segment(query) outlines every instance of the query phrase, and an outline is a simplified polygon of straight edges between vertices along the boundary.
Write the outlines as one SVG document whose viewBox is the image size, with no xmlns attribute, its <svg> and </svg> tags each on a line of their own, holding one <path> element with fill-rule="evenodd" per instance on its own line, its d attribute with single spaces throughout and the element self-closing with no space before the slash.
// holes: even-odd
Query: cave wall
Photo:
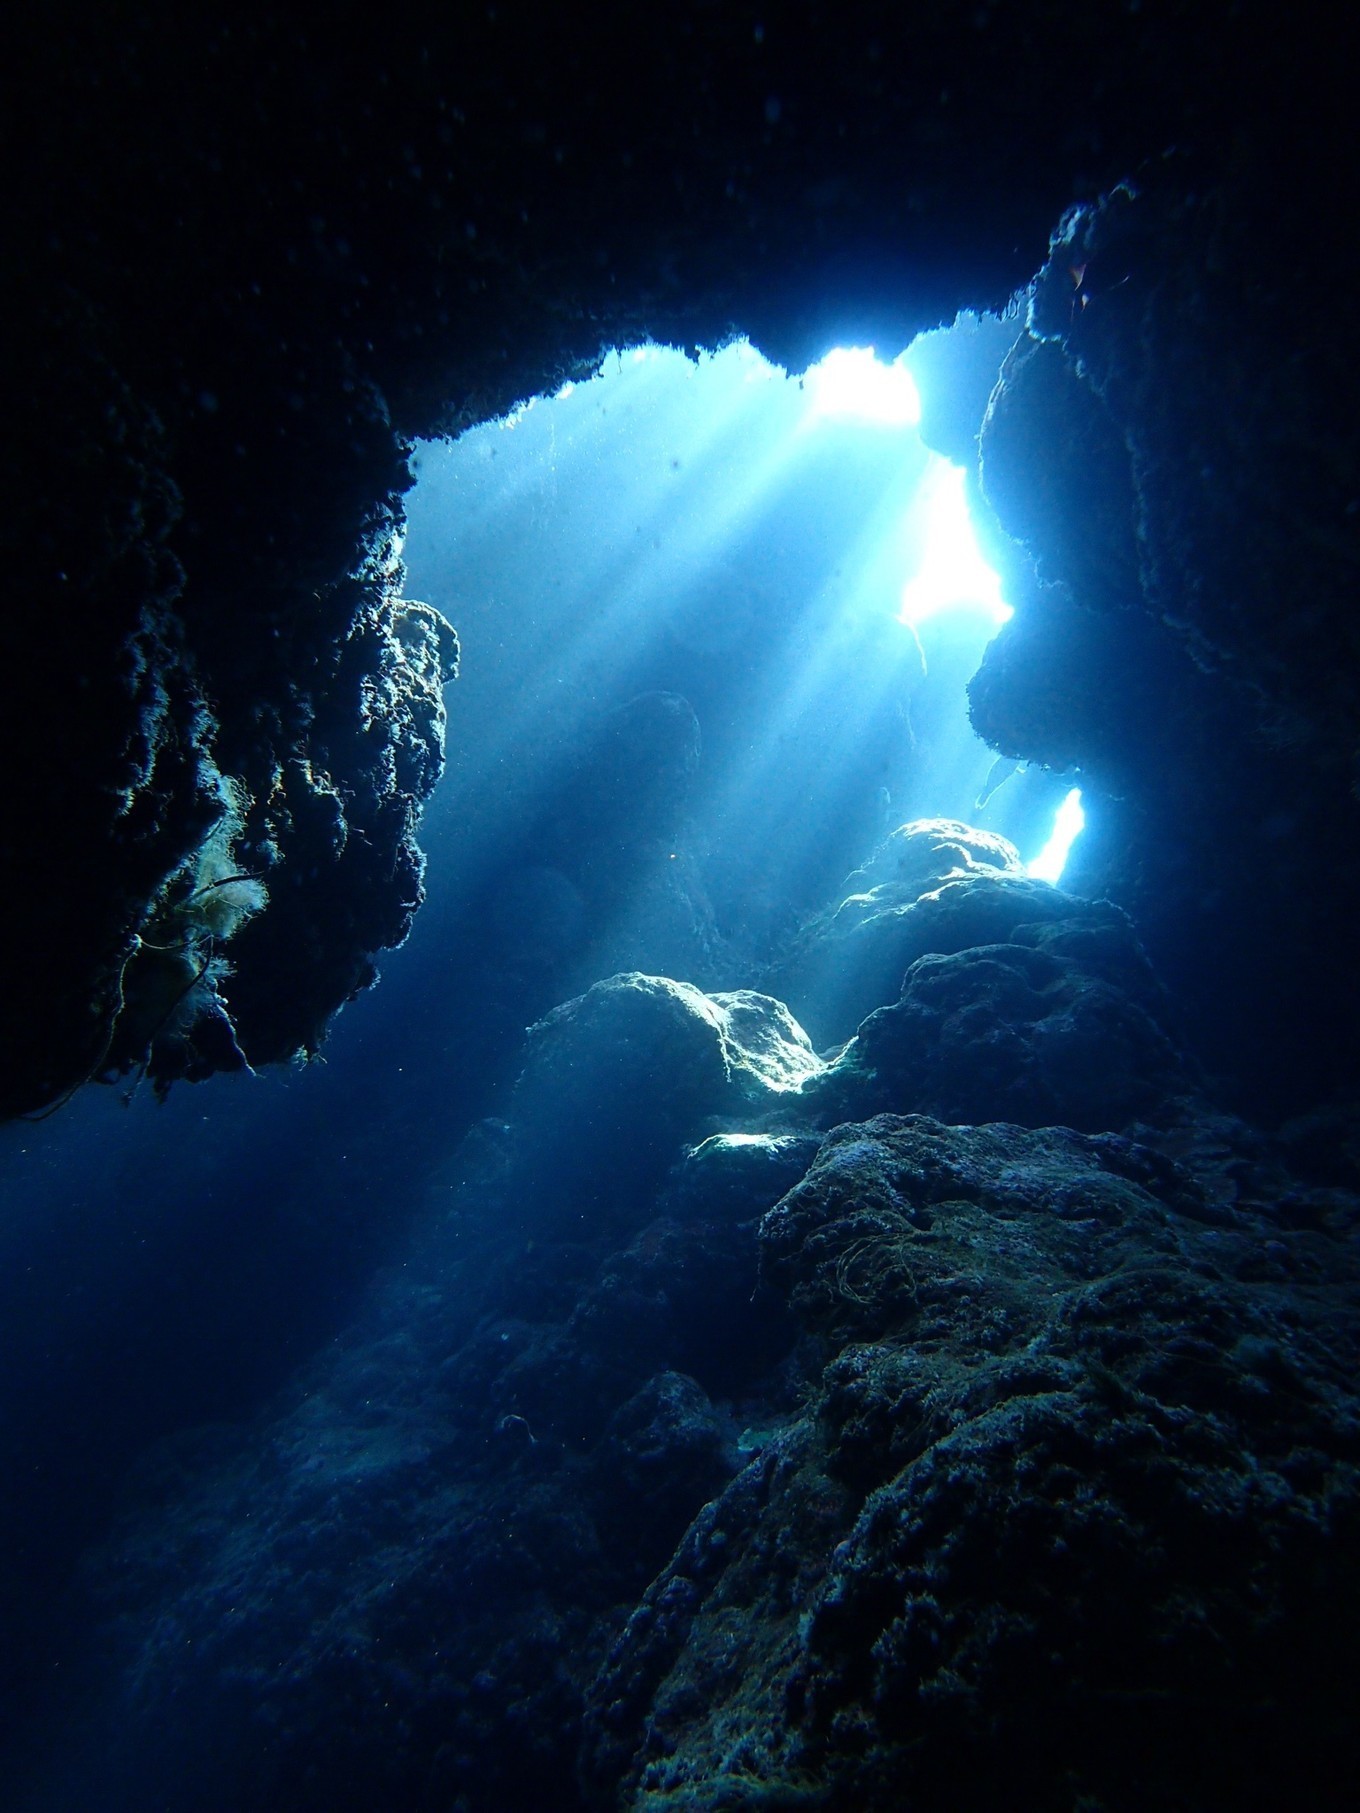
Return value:
<svg viewBox="0 0 1360 1813">
<path fill-rule="evenodd" d="M 1345 928 L 1360 871 L 1354 819 L 1357 778 L 1356 637 L 1351 601 L 1360 546 L 1360 473 L 1354 465 L 1355 376 L 1348 350 L 1329 322 L 1299 310 L 1293 260 L 1307 255 L 1299 217 L 1258 166 L 1202 190 L 1172 158 L 1063 222 L 1032 292 L 1028 330 L 1008 355 L 980 428 L 980 494 L 1002 536 L 993 544 L 1020 608 L 989 649 L 969 691 L 978 732 L 1007 752 L 1082 771 L 1099 823 L 1069 872 L 1070 886 L 1112 894 L 1130 909 L 1183 1010 L 1183 1032 L 1231 1094 L 1261 1117 L 1280 1119 L 1353 1076 L 1358 1048 L 1349 1007 L 1358 981 Z"/>
<path fill-rule="evenodd" d="M 1156 625 L 1143 693 L 1100 756 L 1107 792 L 1128 803 L 1105 881 L 1171 928 L 1205 866 L 1197 837 L 1165 844 L 1158 813 L 1186 791 L 1240 822 L 1263 729 L 1300 773 L 1328 777 L 1316 812 L 1263 814 L 1271 875 L 1309 874 L 1321 824 L 1329 852 L 1354 842 L 1338 814 L 1354 737 L 1354 653 L 1344 591 L 1354 558 L 1348 431 L 1354 387 L 1325 308 L 1355 259 L 1344 222 L 1321 198 L 1344 153 L 1339 84 L 1301 30 L 1284 46 L 1252 23 L 1181 6 L 974 4 L 887 19 L 876 6 L 577 11 L 530 4 L 351 17 L 302 6 L 265 21 L 166 6 L 52 7 L 6 24 L 4 137 L 14 172 L 3 289 L 7 394 L 3 756 L 7 775 L 0 844 L 11 880 L 0 992 L 8 1020 L 0 1112 L 40 1111 L 88 1078 L 148 1070 L 156 1083 L 317 1049 L 332 1011 L 373 979 L 378 954 L 403 938 L 421 898 L 418 814 L 441 764 L 442 688 L 457 659 L 450 629 L 402 601 L 401 508 L 411 437 L 461 428 L 591 367 L 603 347 L 646 339 L 714 345 L 738 330 L 796 370 L 837 340 L 899 345 L 963 307 L 999 306 L 1036 271 L 1063 210 L 1155 173 L 1157 205 L 1074 216 L 1039 290 L 1036 362 L 1105 423 L 1110 482 L 1130 486 L 1096 522 L 1123 523 L 1110 596 L 1049 556 L 1104 672 L 1122 674 L 1133 615 Z M 1247 964 L 1284 888 L 1263 902 L 1212 878 L 1197 923 L 1166 951 L 1193 977 L 1206 950 L 1235 943 Z M 1018 660 L 978 719 L 1001 745 L 1044 757 L 1032 670 Z M 1295 914 L 1325 980 L 1335 929 L 1317 886 Z M 1060 499 L 1062 461 L 1042 434 L 1023 460 Z M 1203 736 L 1199 697 L 1246 731 L 1231 745 Z M 1149 747 L 1159 772 L 1204 775 L 1179 795 L 1147 783 Z M 1234 475 L 1197 492 L 1194 462 Z M 1187 703 L 1167 713 L 1166 666 Z M 1086 683 L 1064 678 L 1059 718 Z M 1300 459 L 1309 484 L 1280 487 Z"/>
</svg>

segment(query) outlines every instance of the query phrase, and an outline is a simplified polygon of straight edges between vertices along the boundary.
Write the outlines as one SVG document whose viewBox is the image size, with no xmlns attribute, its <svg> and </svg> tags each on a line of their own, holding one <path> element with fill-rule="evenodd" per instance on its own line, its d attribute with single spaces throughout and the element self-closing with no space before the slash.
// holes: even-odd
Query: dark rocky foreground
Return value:
<svg viewBox="0 0 1360 1813">
<path fill-rule="evenodd" d="M 137 1806 L 600 1808 L 1205 1807 L 1342 1804 L 1356 1739 L 1349 1634 L 1360 1611 L 1357 1197 L 1295 1177 L 1279 1148 L 1210 1106 L 1148 1006 L 1112 976 L 1150 979 L 1129 925 L 1039 883 L 1018 898 L 1006 851 L 956 825 L 921 825 L 880 854 L 919 875 L 929 911 L 1012 916 L 1009 937 L 913 962 L 898 1002 L 873 1012 L 835 1062 L 819 1059 L 780 1003 L 632 974 L 610 977 L 533 1028 L 509 1112 L 465 1140 L 442 1207 L 376 1287 L 364 1316 L 249 1430 L 166 1449 L 136 1487 L 122 1537 L 91 1564 L 91 1582 L 118 1619 L 109 1641 L 120 1716 L 105 1772 Z M 964 1036 L 974 1053 L 960 1126 L 948 1048 Z"/>
</svg>

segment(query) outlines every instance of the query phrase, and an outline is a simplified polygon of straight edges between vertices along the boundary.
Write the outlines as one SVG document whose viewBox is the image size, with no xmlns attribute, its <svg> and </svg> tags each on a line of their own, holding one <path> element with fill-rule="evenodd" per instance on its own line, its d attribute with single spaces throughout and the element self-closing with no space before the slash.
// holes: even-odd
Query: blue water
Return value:
<svg viewBox="0 0 1360 1813">
<path fill-rule="evenodd" d="M 17 1741 L 51 1750 L 51 1685 L 85 1667 L 89 1602 L 70 1582 L 108 1527 L 129 1468 L 157 1442 L 205 1424 L 243 1421 L 361 1314 L 375 1273 L 448 1190 L 448 1162 L 470 1124 L 502 1104 L 528 1022 L 614 968 L 641 967 L 713 987 L 755 985 L 782 942 L 893 825 L 924 814 L 972 818 L 1037 854 L 1068 781 L 1021 772 L 974 810 L 995 757 L 968 728 L 964 687 L 996 622 L 975 598 L 909 628 L 900 618 L 903 590 L 921 567 L 927 530 L 913 501 L 933 461 L 913 427 L 814 414 L 809 392 L 742 347 L 694 363 L 657 349 L 611 358 L 602 377 L 449 444 L 421 447 L 406 548 L 408 594 L 439 605 L 461 632 L 464 672 L 449 692 L 448 770 L 424 818 L 428 898 L 406 947 L 381 958 L 382 984 L 339 1015 L 322 1061 L 291 1071 L 178 1088 L 163 1107 L 146 1090 L 89 1088 L 48 1121 L 0 1128 L 0 1339 L 5 1467 L 0 1525 L 5 1626 L 0 1697 L 17 1714 Z"/>
</svg>

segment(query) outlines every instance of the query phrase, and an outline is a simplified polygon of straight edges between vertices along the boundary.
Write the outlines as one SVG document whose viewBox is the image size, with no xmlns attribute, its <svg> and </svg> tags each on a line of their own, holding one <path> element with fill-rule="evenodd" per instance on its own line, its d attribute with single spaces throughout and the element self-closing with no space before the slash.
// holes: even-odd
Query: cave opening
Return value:
<svg viewBox="0 0 1360 1813">
<path fill-rule="evenodd" d="M 600 372 L 459 437 L 420 445 L 404 550 L 408 594 L 440 606 L 462 635 L 463 672 L 449 693 L 448 768 L 422 819 L 426 901 L 404 946 L 383 956 L 381 986 L 347 1005 L 319 1063 L 153 1093 L 85 1089 L 52 1120 L 17 1131 L 6 1165 L 32 1213 L 12 1229 L 5 1308 L 15 1339 L 64 1344 L 73 1377 L 88 1354 L 117 1345 L 124 1417 L 106 1417 L 81 1456 L 66 1439 L 61 1378 L 34 1398 L 21 1443 L 50 1483 L 54 1555 L 95 1527 L 100 1494 L 62 1494 L 70 1477 L 103 1467 L 112 1479 L 129 1450 L 200 1418 L 239 1416 L 354 1313 L 372 1266 L 411 1220 L 444 1200 L 446 1158 L 468 1123 L 501 1107 L 531 1022 L 602 977 L 631 966 L 711 987 L 759 987 L 797 919 L 822 907 L 896 822 L 926 815 L 960 816 L 1013 839 L 1028 858 L 1041 851 L 1070 780 L 997 757 L 968 724 L 966 684 L 1005 612 L 995 574 L 970 531 L 960 469 L 921 437 L 948 407 L 977 419 L 1015 324 L 973 327 L 983 340 L 970 399 L 938 376 L 970 334 L 921 343 L 893 362 L 845 353 L 791 378 L 740 341 L 696 359 L 653 345 L 611 353 Z M 151 1293 L 165 1306 L 153 1325 L 135 1308 Z"/>
<path fill-rule="evenodd" d="M 906 820 L 959 819 L 1010 839 L 1054 881 L 1062 870 L 1050 833 L 1073 778 L 996 756 L 970 723 L 966 685 L 1011 608 L 973 526 L 964 467 L 930 443 L 931 421 L 957 407 L 956 365 L 968 360 L 976 417 L 1018 323 L 988 318 L 883 359 L 868 348 L 837 347 L 798 378 L 769 363 L 745 340 L 693 358 L 653 344 L 610 352 L 597 372 L 449 441 L 419 446 L 404 549 L 408 589 L 457 623 L 465 652 L 449 713 L 448 769 L 423 819 L 428 897 L 413 935 L 422 972 L 454 948 L 485 971 L 484 1007 L 506 1034 L 604 975 L 632 968 L 718 986 L 758 986 L 793 931 Z"/>
</svg>

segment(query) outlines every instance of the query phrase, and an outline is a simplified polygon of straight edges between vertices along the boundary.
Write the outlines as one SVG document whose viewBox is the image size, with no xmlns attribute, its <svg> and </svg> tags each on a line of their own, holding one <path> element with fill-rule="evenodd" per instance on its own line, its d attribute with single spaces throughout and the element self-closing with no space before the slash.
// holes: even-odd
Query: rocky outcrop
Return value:
<svg viewBox="0 0 1360 1813">
<path fill-rule="evenodd" d="M 1175 157 L 1064 218 L 1031 294 L 1028 329 L 1006 358 L 979 429 L 980 494 L 1013 545 L 994 544 L 1018 611 L 991 644 L 969 691 L 977 731 L 1005 753 L 1081 770 L 1102 828 L 1074 855 L 1073 886 L 1109 894 L 1132 913 L 1164 979 L 1180 1000 L 1201 1057 L 1260 1115 L 1296 1112 L 1355 1063 L 1354 1026 L 1335 1005 L 1353 989 L 1337 916 L 1360 871 L 1352 824 L 1357 741 L 1350 577 L 1360 556 L 1360 503 L 1354 495 L 1355 372 L 1341 369 L 1334 336 L 1297 305 L 1290 270 L 1308 257 L 1311 228 L 1290 206 L 1283 167 L 1242 145 L 1224 185 L 1201 189 Z M 1311 1001 L 1306 1023 L 1289 1009 L 1289 997 Z M 1288 950 L 1284 972 L 1263 956 Z"/>
<path fill-rule="evenodd" d="M 1360 1428 L 1353 1382 L 1356 1269 L 1351 1218 L 1322 1232 L 1291 1229 L 1270 1208 L 1217 1208 L 1188 1173 L 1121 1139 L 886 1117 L 835 1131 L 808 1175 L 761 1224 L 762 1269 L 785 1291 L 826 1362 L 812 1405 L 701 1514 L 616 1641 L 591 1693 L 585 1767 L 604 1804 L 646 1809 L 681 1804 L 878 1809 L 1010 1801 L 1136 1809 L 1167 1796 L 1191 1807 L 1226 1807 L 1299 1791 L 1332 1806 L 1348 1749 L 1349 1685 L 1333 1664 L 1358 1586 L 1338 1554 L 1360 1519 Z"/>
<path fill-rule="evenodd" d="M 830 1812 L 1074 1799 L 1131 1813 L 1161 1797 L 1206 1811 L 1304 1785 L 1318 1807 L 1343 1773 L 1350 1686 L 1333 1663 L 1360 1603 L 1345 1547 L 1360 1533 L 1359 1205 L 1337 1184 L 1302 1185 L 1269 1142 L 1207 1105 L 1157 1019 L 1162 997 L 1126 920 L 1047 890 L 1063 911 L 1015 926 L 1009 940 L 915 961 L 898 1001 L 876 1010 L 828 1067 L 778 1000 L 631 973 L 608 978 L 532 1027 L 509 1114 L 468 1136 L 448 1189 L 345 1337 L 246 1432 L 170 1448 L 132 1496 L 127 1526 L 99 1567 L 120 1613 L 107 1647 L 121 1714 L 100 1789 L 114 1813 L 193 1790 L 203 1808 L 362 1805 L 655 1809 L 668 1804 L 818 1806 Z M 1023 877 L 968 872 L 944 887 L 1026 889 Z M 910 867 L 927 845 L 898 839 Z"/>
<path fill-rule="evenodd" d="M 157 1795 L 207 1808 L 360 1805 L 515 1807 L 579 1805 L 572 1783 L 583 1695 L 611 1636 L 703 1504 L 718 1494 L 786 1413 L 797 1383 L 787 1364 L 793 1332 L 783 1301 L 759 1283 L 755 1223 L 814 1158 L 820 1136 L 683 1140 L 715 1109 L 767 1107 L 786 1071 L 814 1063 L 783 1008 L 756 995 L 711 998 L 663 978 L 617 977 L 535 1036 L 529 1071 L 563 1091 L 559 1120 L 485 1126 L 465 1143 L 455 1191 L 335 1350 L 325 1355 L 248 1431 L 170 1445 L 143 1474 L 108 1577 L 121 1612 L 110 1654 L 122 1708 L 117 1729 L 101 1733 L 100 1796 L 121 1813 Z M 577 1140 L 575 1119 L 592 1102 L 600 1114 Z"/>
<path fill-rule="evenodd" d="M 1107 901 L 1088 902 L 1026 875 L 1015 849 L 999 837 L 946 821 L 919 821 L 899 827 L 848 882 L 843 900 L 804 929 L 782 976 L 799 1013 L 825 1034 L 844 1040 L 831 1062 L 803 1083 L 804 1109 L 825 1125 L 875 1112 L 909 1109 L 959 1123 L 1004 1119 L 1030 1126 L 1060 1124 L 1093 1131 L 1172 1116 L 1197 1086 L 1175 1042 L 1177 1012 L 1155 976 L 1126 915 Z"/>
<path fill-rule="evenodd" d="M 1151 1014 L 1090 964 L 1018 940 L 920 960 L 909 970 L 899 1002 L 870 1014 L 855 1037 L 810 1092 L 832 1121 L 853 1104 L 855 1111 L 902 1104 L 959 1124 L 1004 1117 L 1031 1126 L 1057 1124 L 1092 1130 L 1123 1127 L 1138 1119 L 1157 1119 L 1191 1089 L 1179 1055 Z"/>
<path fill-rule="evenodd" d="M 1026 875 L 1017 851 L 1002 837 L 950 821 L 916 820 L 898 827 L 845 883 L 841 900 L 802 930 L 787 961 L 778 966 L 772 980 L 823 1045 L 848 1040 L 864 1017 L 895 996 L 909 967 L 924 955 L 952 955 L 982 944 L 1039 938 L 1041 927 L 1058 923 L 1086 929 L 1090 940 L 1122 943 L 1125 955 L 1120 983 L 1146 995 L 1158 992 L 1123 915 L 1107 902 L 1090 903 Z"/>
<path fill-rule="evenodd" d="M 804 1033 L 782 1003 L 751 990 L 707 995 L 689 984 L 634 973 L 607 978 L 528 1029 L 525 1062 L 510 1110 L 520 1129 L 520 1161 L 531 1175 L 550 1177 L 553 1192 L 572 1205 L 579 1190 L 596 1191 L 602 1166 L 614 1172 L 615 1195 L 623 1181 L 644 1200 L 679 1153 L 683 1139 L 721 1117 L 756 1118 L 797 1094 L 823 1067 Z"/>
</svg>

